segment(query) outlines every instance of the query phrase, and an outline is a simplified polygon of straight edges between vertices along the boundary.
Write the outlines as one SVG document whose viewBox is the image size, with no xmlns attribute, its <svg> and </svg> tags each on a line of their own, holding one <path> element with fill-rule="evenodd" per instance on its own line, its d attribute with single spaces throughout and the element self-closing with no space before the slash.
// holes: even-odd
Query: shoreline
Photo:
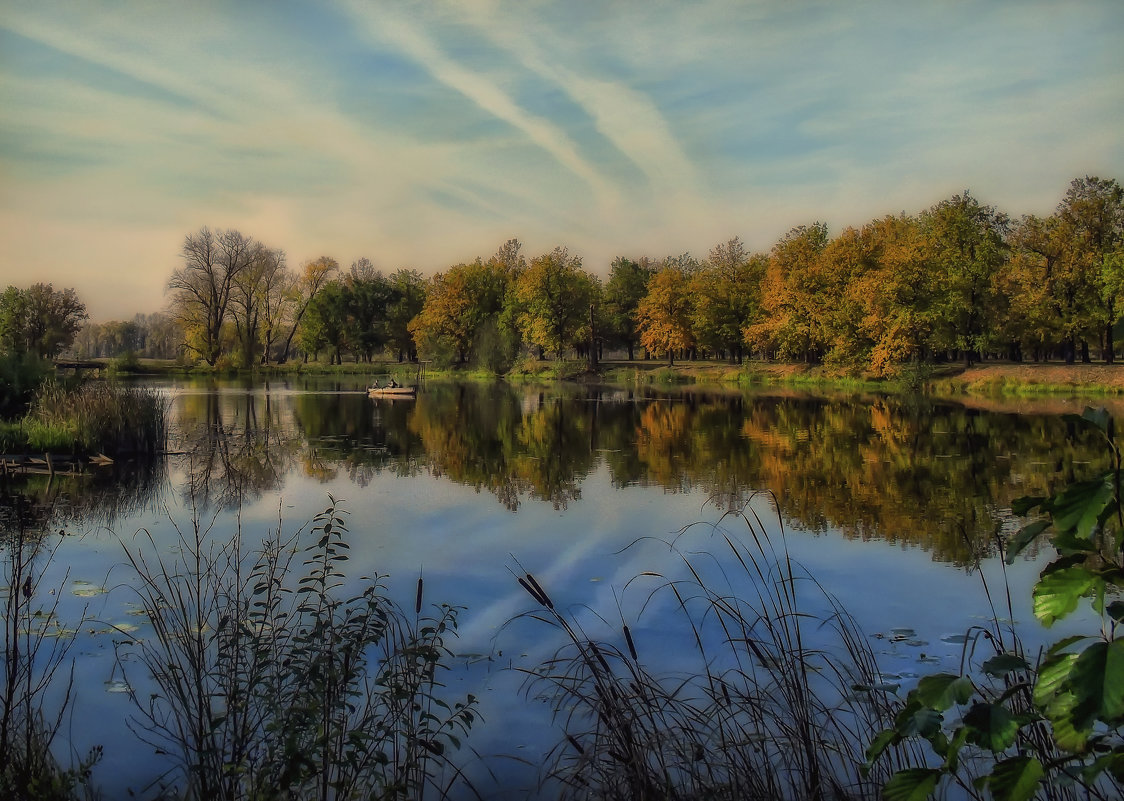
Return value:
<svg viewBox="0 0 1124 801">
<path fill-rule="evenodd" d="M 1098 397 L 1124 395 L 1124 364 L 1087 364 L 986 362 L 967 367 L 958 364 L 924 365 L 899 377 L 881 378 L 842 367 L 772 362 L 747 362 L 741 365 L 714 361 L 682 361 L 670 366 L 663 360 L 605 360 L 592 371 L 584 361 L 523 361 L 503 375 L 469 367 L 437 368 L 426 366 L 425 377 L 476 380 L 601 382 L 620 385 L 667 384 L 766 385 L 948 396 L 1053 396 Z M 163 375 L 209 376 L 224 377 L 292 375 L 387 375 L 413 381 L 419 370 L 417 363 L 390 361 L 336 365 L 305 363 L 260 366 L 250 370 L 216 370 L 178 365 L 173 362 L 143 362 L 132 372 L 115 372 L 109 369 L 111 360 L 105 360 L 105 366 L 95 374 L 125 377 Z"/>
</svg>

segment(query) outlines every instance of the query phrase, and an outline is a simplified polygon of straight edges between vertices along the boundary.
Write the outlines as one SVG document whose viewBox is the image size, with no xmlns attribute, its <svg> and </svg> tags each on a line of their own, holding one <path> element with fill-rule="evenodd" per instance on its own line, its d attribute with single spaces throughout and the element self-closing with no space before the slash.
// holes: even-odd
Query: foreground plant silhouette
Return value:
<svg viewBox="0 0 1124 801">
<path fill-rule="evenodd" d="M 390 601 L 380 577 L 362 579 L 363 591 L 343 600 L 343 564 L 347 559 L 345 512 L 334 498 L 312 522 L 312 542 L 301 549 L 301 532 L 283 536 L 280 526 L 259 548 L 246 548 L 240 526 L 230 539 L 219 536 L 195 514 L 190 529 L 177 528 L 177 554 L 159 550 L 148 531 L 142 545 L 126 550 L 140 582 L 135 591 L 155 634 L 119 645 L 119 660 L 131 685 L 156 684 L 150 695 L 133 692 L 136 711 L 129 725 L 143 741 L 176 760 L 172 775 L 165 777 L 183 797 L 202 799 L 257 799 L 418 798 L 443 794 L 461 776 L 450 756 L 476 717 L 473 696 L 452 704 L 444 700 L 439 674 L 451 654 L 444 641 L 455 633 L 459 608 L 443 604 L 423 615 L 423 584 L 419 578 L 413 615 Z"/>
<path fill-rule="evenodd" d="M 922 678 L 889 728 L 874 738 L 867 755 L 872 766 L 880 764 L 889 748 L 907 741 L 928 742 L 933 756 L 928 766 L 902 769 L 885 785 L 885 798 L 921 801 L 950 781 L 975 796 L 983 791 L 999 801 L 1024 801 L 1040 796 L 1050 798 L 1118 799 L 1124 796 L 1124 639 L 1119 636 L 1124 619 L 1124 601 L 1114 600 L 1124 588 L 1124 507 L 1121 502 L 1121 457 L 1112 417 L 1103 410 L 1086 409 L 1082 416 L 1068 416 L 1076 424 L 1096 427 L 1104 436 L 1111 463 L 1108 470 L 1088 480 L 1073 483 L 1052 496 L 1023 498 L 1012 507 L 1021 516 L 1038 509 L 1045 517 L 1024 526 L 1007 546 L 1007 563 L 1048 530 L 1058 556 L 1043 569 L 1033 590 L 1034 614 L 1046 627 L 1074 612 L 1086 596 L 1102 622 L 1100 632 L 1062 638 L 1032 660 L 1011 631 L 976 629 L 969 632 L 970 644 L 985 640 L 991 647 L 985 661 L 973 661 L 974 650 L 966 648 L 961 674 L 939 673 Z"/>
<path fill-rule="evenodd" d="M 783 527 L 776 543 L 750 505 L 736 515 L 749 528 L 746 542 L 716 527 L 714 552 L 690 553 L 669 542 L 687 572 L 683 579 L 649 571 L 641 575 L 658 583 L 645 608 L 666 596 L 680 615 L 696 651 L 692 666 L 681 675 L 655 674 L 645 664 L 643 648 L 628 625 L 621 627 L 622 644 L 593 640 L 574 616 L 562 611 L 533 575 L 524 572 L 517 580 L 541 608 L 526 615 L 560 629 L 568 643 L 536 670 L 528 671 L 528 692 L 551 703 L 564 735 L 548 756 L 545 779 L 560 798 L 623 799 L 814 799 L 873 798 L 895 768 L 917 763 L 920 753 L 907 742 L 891 750 L 880 775 L 863 772 L 863 744 L 894 719 L 893 700 L 874 689 L 882 682 L 867 640 L 837 600 L 792 560 L 785 549 Z M 658 626 L 673 626 L 664 609 Z"/>
</svg>

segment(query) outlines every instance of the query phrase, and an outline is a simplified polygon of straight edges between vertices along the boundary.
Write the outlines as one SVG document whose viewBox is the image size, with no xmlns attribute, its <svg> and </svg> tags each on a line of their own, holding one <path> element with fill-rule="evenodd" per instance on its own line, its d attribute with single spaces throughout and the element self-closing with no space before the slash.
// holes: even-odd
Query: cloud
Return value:
<svg viewBox="0 0 1124 801">
<path fill-rule="evenodd" d="M 482 109 L 524 133 L 529 139 L 584 181 L 592 191 L 595 203 L 602 208 L 611 207 L 617 203 L 616 192 L 591 164 L 583 158 L 574 142 L 557 126 L 543 118 L 529 113 L 516 102 L 511 95 L 486 76 L 459 64 L 443 52 L 434 40 L 405 19 L 380 7 L 354 2 L 347 6 L 373 41 L 381 45 L 389 42 L 426 69 L 437 80 L 460 93 Z"/>
</svg>

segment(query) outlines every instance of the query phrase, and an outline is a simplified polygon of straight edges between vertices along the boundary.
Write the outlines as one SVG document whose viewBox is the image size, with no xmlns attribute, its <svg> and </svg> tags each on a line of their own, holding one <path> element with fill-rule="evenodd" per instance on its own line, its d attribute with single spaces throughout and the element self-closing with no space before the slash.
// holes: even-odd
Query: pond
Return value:
<svg viewBox="0 0 1124 801">
<path fill-rule="evenodd" d="M 537 605 L 516 579 L 527 571 L 593 635 L 619 639 L 623 622 L 649 665 L 688 671 L 689 633 L 665 624 L 667 604 L 652 588 L 682 572 L 687 562 L 709 564 L 724 581 L 733 568 L 723 535 L 751 538 L 743 512 L 858 620 L 885 676 L 904 693 L 920 673 L 959 669 L 965 629 L 1010 616 L 1030 648 L 1066 634 L 1065 625 L 1043 634 L 1033 623 L 1028 592 L 1040 565 L 1034 552 L 1004 570 L 995 547 L 1019 525 L 1009 512 L 1012 499 L 1056 488 L 1105 461 L 1097 439 L 1062 418 L 1083 404 L 1060 400 L 1012 404 L 780 390 L 428 383 L 414 400 L 368 399 L 359 378 L 296 377 L 259 382 L 175 379 L 150 382 L 170 399 L 171 453 L 157 464 L 104 466 L 83 477 L 45 476 L 3 480 L 4 528 L 49 531 L 54 558 L 43 565 L 39 588 L 57 588 L 59 627 L 87 616 L 75 638 L 75 698 L 63 750 L 105 746 L 93 779 L 111 797 L 152 794 L 165 763 L 126 724 L 136 711 L 121 659 L 121 639 L 151 635 L 138 611 L 126 550 L 176 552 L 178 535 L 196 520 L 225 540 L 240 530 L 245 542 L 305 526 L 335 498 L 347 515 L 350 583 L 377 574 L 410 607 L 418 577 L 424 577 L 425 602 L 463 605 L 448 690 L 479 697 L 481 718 L 471 733 L 472 748 L 490 760 L 477 779 L 495 783 L 485 796 L 519 795 L 534 783 L 543 751 L 561 739 L 548 708 L 520 690 L 524 677 L 559 648 L 557 630 L 519 616 Z M 822 597 L 811 612 L 831 614 Z"/>
</svg>

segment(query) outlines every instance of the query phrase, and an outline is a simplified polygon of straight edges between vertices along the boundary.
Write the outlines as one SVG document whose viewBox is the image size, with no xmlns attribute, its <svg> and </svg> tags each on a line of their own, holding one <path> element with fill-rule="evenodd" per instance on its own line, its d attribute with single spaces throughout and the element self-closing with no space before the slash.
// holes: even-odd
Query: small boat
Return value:
<svg viewBox="0 0 1124 801">
<path fill-rule="evenodd" d="M 373 398 L 376 397 L 401 398 L 414 398 L 418 389 L 415 387 L 380 387 L 376 386 L 368 388 L 368 396 Z"/>
</svg>

